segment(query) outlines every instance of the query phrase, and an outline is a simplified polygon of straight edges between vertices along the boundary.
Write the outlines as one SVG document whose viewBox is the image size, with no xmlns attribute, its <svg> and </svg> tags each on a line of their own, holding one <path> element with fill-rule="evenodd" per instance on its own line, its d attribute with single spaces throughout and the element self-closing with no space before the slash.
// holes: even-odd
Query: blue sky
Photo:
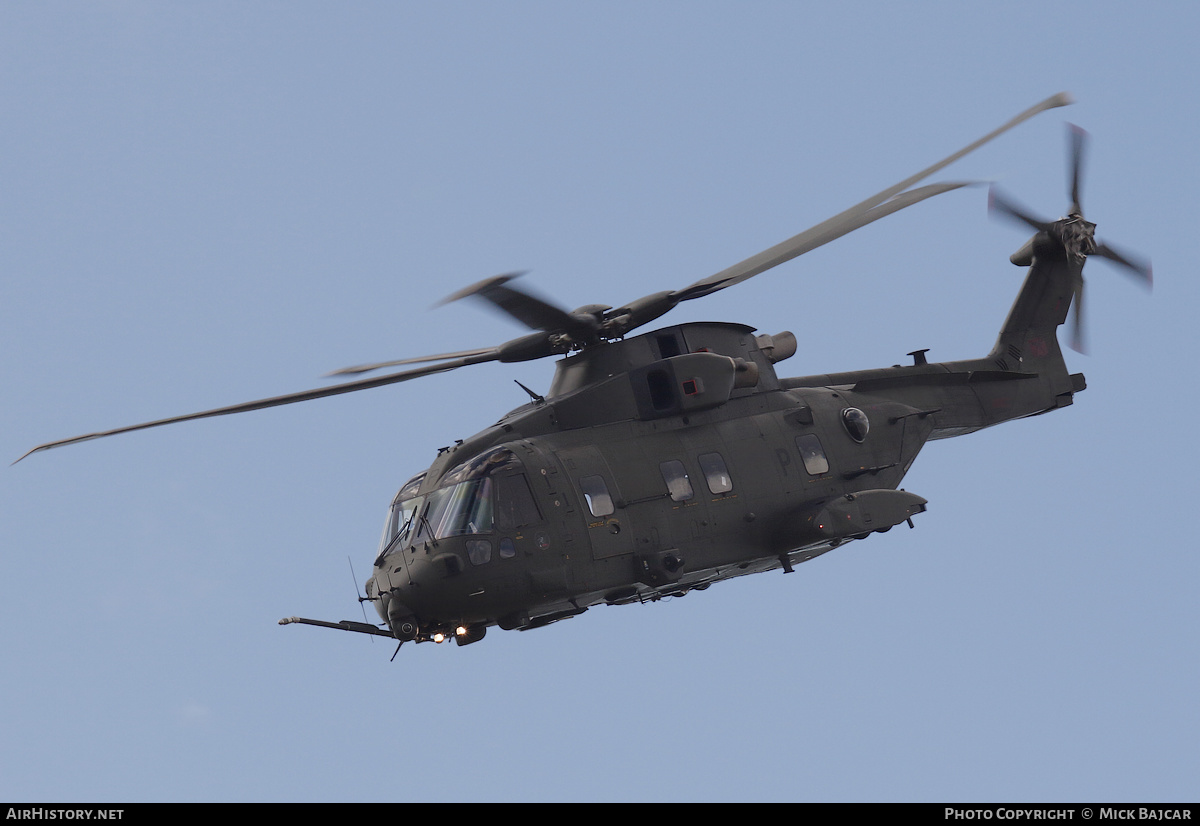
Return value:
<svg viewBox="0 0 1200 826">
<path fill-rule="evenodd" d="M 1195 801 L 1200 773 L 1200 736 L 1194 410 L 1199 115 L 1195 9 L 1188 3 L 717 3 L 157 3 L 113 2 L 0 4 L 0 453 L 13 459 L 43 441 L 318 386 L 321 373 L 344 365 L 494 344 L 522 330 L 470 303 L 432 307 L 457 288 L 496 273 L 529 269 L 525 284 L 565 306 L 617 302 L 694 282 L 806 228 L 963 146 L 1044 97 L 1068 89 L 1079 102 L 1039 116 L 939 176 L 994 181 L 1044 216 L 1066 210 L 1065 121 L 1091 132 L 1084 204 L 1101 237 L 1153 258 L 1156 290 L 1149 296 L 1103 262 L 1089 264 L 1090 355 L 1067 355 L 1089 384 L 1071 409 L 926 447 L 904 483 L 931 503 L 914 531 L 891 531 L 781 574 L 749 577 L 658 605 L 601 609 L 533 633 L 493 632 L 479 646 L 407 646 L 393 662 L 387 641 L 275 623 L 281 617 L 359 618 L 347 556 L 364 579 L 394 490 L 446 446 L 487 426 L 549 380 L 553 364 L 489 365 L 370 392 L 96 441 L 39 455 L 0 472 L 0 800 L 532 800 Z M 800 353 L 782 366 L 794 375 L 890 365 L 922 347 L 936 360 L 976 357 L 988 351 L 1023 276 L 1006 259 L 1027 237 L 1018 227 L 987 219 L 983 188 L 941 195 L 716 296 L 679 307 L 664 322 L 717 319 L 798 333 Z"/>
</svg>

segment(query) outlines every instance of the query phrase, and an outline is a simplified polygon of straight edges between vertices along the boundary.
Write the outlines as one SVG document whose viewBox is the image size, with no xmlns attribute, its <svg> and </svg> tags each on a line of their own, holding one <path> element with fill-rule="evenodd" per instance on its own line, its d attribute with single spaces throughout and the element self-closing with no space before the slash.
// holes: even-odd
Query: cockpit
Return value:
<svg viewBox="0 0 1200 826">
<path fill-rule="evenodd" d="M 523 463 L 510 449 L 501 447 L 480 454 L 446 473 L 437 489 L 424 495 L 418 495 L 426 474 L 415 476 L 401 488 L 390 507 L 379 549 L 378 560 L 387 555 L 419 543 L 466 535 L 489 534 L 494 532 L 511 533 L 523 526 L 538 522 L 541 518 L 527 479 Z"/>
</svg>

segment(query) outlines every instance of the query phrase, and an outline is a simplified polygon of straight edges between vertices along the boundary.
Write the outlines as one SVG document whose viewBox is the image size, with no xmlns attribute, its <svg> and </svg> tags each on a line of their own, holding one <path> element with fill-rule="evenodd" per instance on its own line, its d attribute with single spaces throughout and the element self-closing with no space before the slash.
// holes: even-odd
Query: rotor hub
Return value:
<svg viewBox="0 0 1200 826">
<path fill-rule="evenodd" d="M 1097 247 L 1094 236 L 1096 224 L 1086 221 L 1080 214 L 1074 214 L 1056 223 L 1056 233 L 1070 260 L 1076 263 L 1082 263 L 1088 256 L 1096 251 Z"/>
</svg>

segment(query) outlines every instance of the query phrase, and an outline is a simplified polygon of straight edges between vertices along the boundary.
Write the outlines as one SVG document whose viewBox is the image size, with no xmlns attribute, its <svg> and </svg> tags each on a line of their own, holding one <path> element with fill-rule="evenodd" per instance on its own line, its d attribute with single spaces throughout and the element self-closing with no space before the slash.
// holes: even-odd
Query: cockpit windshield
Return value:
<svg viewBox="0 0 1200 826">
<path fill-rule="evenodd" d="M 440 487 L 424 496 L 416 495 L 424 479 L 423 474 L 411 480 L 400 490 L 390 509 L 380 548 L 381 555 L 409 546 L 415 542 L 464 535 L 490 533 L 495 529 L 510 531 L 541 520 L 521 462 L 508 448 L 498 448 L 475 457 L 445 474 Z"/>
<path fill-rule="evenodd" d="M 426 474 L 420 474 L 405 484 L 395 498 L 388 514 L 381 539 L 379 553 L 383 554 L 390 546 L 401 547 L 407 543 L 407 538 L 411 537 L 417 511 L 425 498 L 415 496 Z M 397 543 L 397 539 L 403 540 Z"/>
</svg>

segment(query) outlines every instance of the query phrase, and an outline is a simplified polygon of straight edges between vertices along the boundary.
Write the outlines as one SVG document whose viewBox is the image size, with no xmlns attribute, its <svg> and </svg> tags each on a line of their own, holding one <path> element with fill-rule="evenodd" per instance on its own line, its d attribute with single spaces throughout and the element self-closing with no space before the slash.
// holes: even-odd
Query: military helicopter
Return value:
<svg viewBox="0 0 1200 826">
<path fill-rule="evenodd" d="M 1056 335 L 1074 305 L 1072 345 L 1082 349 L 1083 265 L 1091 255 L 1108 258 L 1149 286 L 1150 265 L 1097 241 L 1080 203 L 1084 132 L 1071 131 L 1071 208 L 1066 218 L 1045 222 L 992 189 L 990 208 L 1033 228 L 1036 234 L 1010 260 L 1030 270 L 991 352 L 982 358 L 929 364 L 925 350 L 913 351 L 912 364 L 793 378 L 780 377 L 775 367 L 798 349 L 794 334 L 756 335 L 752 327 L 723 322 L 687 323 L 630 336 L 681 303 L 715 294 L 900 209 L 968 184 L 958 181 L 909 188 L 1028 118 L 1072 101 L 1065 92 L 1043 101 L 957 153 L 768 250 L 680 290 L 658 292 L 618 306 L 588 305 L 568 312 L 515 286 L 516 272 L 487 279 L 446 298 L 485 301 L 534 331 L 497 346 L 346 368 L 341 376 L 416 363 L 404 371 L 43 444 L 24 454 L 105 436 L 201 418 L 251 411 L 397 383 L 487 362 L 509 363 L 558 356 L 554 378 L 545 396 L 523 387 L 531 400 L 476 435 L 440 450 L 430 467 L 405 483 L 391 502 L 365 594 L 382 622 L 327 621 L 296 617 L 279 620 L 392 638 L 404 642 L 477 642 L 490 626 L 527 631 L 576 616 L 594 606 L 642 603 L 702 590 L 732 577 L 794 567 L 848 543 L 907 523 L 926 510 L 926 499 L 898 487 L 924 443 L 1063 408 L 1086 386 L 1083 375 L 1068 372 Z"/>
</svg>

